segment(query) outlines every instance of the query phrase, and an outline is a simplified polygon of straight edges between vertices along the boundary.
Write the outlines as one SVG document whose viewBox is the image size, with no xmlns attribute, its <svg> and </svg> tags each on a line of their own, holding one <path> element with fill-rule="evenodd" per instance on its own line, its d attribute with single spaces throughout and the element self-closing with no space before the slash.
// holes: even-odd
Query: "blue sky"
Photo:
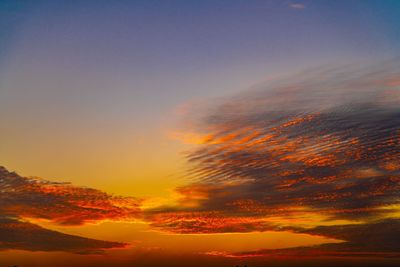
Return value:
<svg viewBox="0 0 400 267">
<path fill-rule="evenodd" d="M 0 113 L 3 120 L 13 131 L 3 133 L 2 141 L 7 148 L 1 160 L 17 169 L 49 176 L 66 176 L 65 166 L 52 172 L 43 171 L 46 160 L 59 153 L 54 143 L 69 147 L 71 136 L 85 144 L 92 143 L 86 149 L 92 151 L 92 146 L 101 146 L 105 141 L 94 142 L 92 135 L 105 134 L 104 139 L 120 140 L 123 132 L 126 139 L 149 139 L 140 150 L 148 149 L 150 143 L 157 147 L 162 146 L 167 132 L 176 119 L 171 114 L 180 106 L 193 101 L 232 94 L 241 91 L 272 77 L 311 67 L 326 65 L 379 60 L 398 56 L 400 32 L 398 13 L 400 8 L 398 1 L 22 1 L 0 1 Z M 165 151 L 176 155 L 180 148 L 170 147 Z M 38 157 L 38 149 L 48 151 L 48 156 Z M 39 168 L 28 167 L 28 162 L 34 162 Z M 83 144 L 81 154 L 91 159 L 92 154 L 85 155 Z M 21 151 L 11 158 L 11 151 Z M 68 177 L 79 176 L 77 170 Z M 53 144 L 47 144 L 47 140 L 54 140 Z M 113 154 L 120 153 L 112 149 Z"/>
</svg>

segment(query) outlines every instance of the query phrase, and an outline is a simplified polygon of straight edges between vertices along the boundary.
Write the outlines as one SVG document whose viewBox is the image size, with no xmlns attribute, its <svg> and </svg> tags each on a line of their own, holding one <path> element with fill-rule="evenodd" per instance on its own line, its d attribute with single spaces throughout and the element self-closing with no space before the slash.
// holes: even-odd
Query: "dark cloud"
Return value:
<svg viewBox="0 0 400 267">
<path fill-rule="evenodd" d="M 330 244 L 304 249 L 274 250 L 275 253 L 310 253 L 357 255 L 379 253 L 387 255 L 399 251 L 399 246 L 388 232 L 397 234 L 399 227 L 398 222 L 400 191 L 400 67 L 394 63 L 386 63 L 378 66 L 357 69 L 347 66 L 336 68 L 307 71 L 298 75 L 260 85 L 252 90 L 210 105 L 202 113 L 198 107 L 195 114 L 189 117 L 191 127 L 188 132 L 197 131 L 203 137 L 203 144 L 186 154 L 189 165 L 188 175 L 194 182 L 176 189 L 181 196 L 177 205 L 140 211 L 140 200 L 113 196 L 97 190 L 25 177 L 0 169 L 0 215 L 17 218 L 20 223 L 23 218 L 46 219 L 57 224 L 76 225 L 108 219 L 115 220 L 128 220 L 134 218 L 142 218 L 154 228 L 177 233 L 216 233 L 266 231 L 270 230 L 323 235 L 343 240 L 341 244 Z M 336 225 L 323 227 L 319 225 L 336 223 L 337 219 L 357 222 L 357 225 Z M 366 241 L 375 242 L 381 245 L 367 246 Z M 310 223 L 309 218 L 318 218 Z M 272 251 L 259 252 L 267 254 Z M 390 219 L 379 222 L 383 218 Z"/>
<path fill-rule="evenodd" d="M 116 242 L 112 242 L 93 239 L 70 235 L 46 229 L 28 222 L 23 222 L 16 219 L 4 217 L 0 217 L 0 250 L 6 250 L 13 249 L 33 251 L 60 251 L 84 254 L 96 254 L 103 253 L 105 249 L 118 248 L 126 247 L 126 244 Z"/>
<path fill-rule="evenodd" d="M 57 183 L 35 178 L 25 178 L 0 166 L 0 249 L 18 249 L 36 251 L 62 251 L 78 253 L 99 253 L 107 249 L 125 247 L 123 243 L 103 241 L 65 234 L 45 229 L 23 220 L 28 218 L 43 219 L 62 225 L 80 225 L 85 223 L 106 220 L 130 220 L 140 215 L 139 200 L 131 198 L 120 197 L 107 194 L 95 189 L 78 187 L 65 183 Z"/>
<path fill-rule="evenodd" d="M 76 225 L 104 220 L 118 220 L 131 219 L 140 216 L 140 201 L 134 198 L 114 196 L 95 189 L 83 187 L 78 187 L 65 183 L 52 182 L 36 178 L 30 178 L 22 177 L 15 173 L 7 171 L 4 167 L 0 167 L 0 214 L 20 217 L 25 218 L 32 218 L 45 219 L 58 224 L 69 225 Z"/>
<path fill-rule="evenodd" d="M 393 62 L 374 67 L 361 69 L 350 67 L 304 72 L 297 76 L 260 85 L 255 89 L 226 100 L 217 105 L 212 105 L 202 118 L 196 113 L 198 131 L 207 135 L 203 145 L 188 154 L 188 160 L 192 167 L 189 173 L 197 182 L 209 188 L 209 198 L 202 201 L 201 209 L 209 210 L 232 209 L 238 201 L 254 202 L 264 207 L 263 212 L 266 216 L 280 208 L 295 206 L 307 207 L 326 214 L 334 218 L 355 219 L 361 217 L 379 215 L 381 206 L 399 203 L 400 190 L 400 67 Z"/>
<path fill-rule="evenodd" d="M 320 248 L 337 251 L 348 252 L 388 252 L 397 253 L 397 256 L 400 256 L 400 239 L 398 238 L 400 235 L 400 219 L 388 219 L 386 220 L 362 224 L 339 225 L 329 226 L 320 226 L 310 229 L 306 229 L 298 230 L 298 232 L 325 236 L 343 240 L 346 242 L 335 244 L 325 244 L 320 246 Z"/>
<path fill-rule="evenodd" d="M 244 252 L 224 255 L 234 257 L 375 257 L 396 258 L 400 258 L 400 241 L 398 237 L 400 233 L 400 219 L 388 219 L 380 221 L 363 224 L 335 225 L 331 226 L 319 226 L 314 228 L 306 229 L 297 228 L 292 230 L 299 233 L 305 233 L 315 235 L 320 235 L 343 240 L 345 242 L 325 244 L 308 247 L 299 247 L 283 249 L 266 249 L 255 251 Z"/>
<path fill-rule="evenodd" d="M 283 257 L 298 256 L 337 256 L 400 257 L 399 231 L 400 191 L 400 65 L 396 62 L 387 62 L 376 66 L 361 68 L 349 66 L 311 70 L 281 80 L 271 81 L 238 95 L 211 103 L 205 107 L 195 107 L 196 113 L 188 116 L 190 128 L 185 130 L 191 133 L 195 132 L 204 137 L 201 145 L 186 154 L 190 167 L 187 173 L 194 183 L 176 189 L 182 196 L 178 206 L 164 207 L 146 212 L 147 218 L 155 228 L 178 233 L 212 233 L 221 232 L 288 231 L 328 237 L 344 241 L 313 247 L 262 251 L 224 255 L 228 257 L 246 257 L 279 255 Z"/>
<path fill-rule="evenodd" d="M 400 177 L 399 173 L 400 143 L 399 135 L 400 123 L 400 110 L 363 106 L 355 106 L 342 111 L 335 109 L 325 113 L 296 118 L 287 119 L 279 125 L 266 129 L 258 135 L 243 143 L 241 141 L 208 145 L 190 155 L 190 159 L 195 165 L 196 173 L 201 181 L 208 183 L 224 183 L 233 180 L 244 181 L 236 186 L 228 185 L 225 189 L 232 194 L 221 195 L 215 189 L 210 195 L 214 196 L 204 204 L 213 208 L 240 198 L 255 200 L 271 207 L 298 205 L 312 207 L 321 211 L 334 212 L 336 217 L 344 217 L 370 214 L 371 209 L 388 204 L 394 204 L 399 202 Z M 263 140 L 267 136 L 268 140 Z"/>
</svg>

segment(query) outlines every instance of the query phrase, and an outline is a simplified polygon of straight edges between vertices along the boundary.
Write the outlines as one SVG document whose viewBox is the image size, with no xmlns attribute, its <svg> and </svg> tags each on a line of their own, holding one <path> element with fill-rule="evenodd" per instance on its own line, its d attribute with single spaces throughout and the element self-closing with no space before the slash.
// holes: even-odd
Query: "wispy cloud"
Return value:
<svg viewBox="0 0 400 267">
<path fill-rule="evenodd" d="M 46 219 L 57 224 L 70 225 L 76 225 L 104 220 L 125 220 L 134 218 L 140 215 L 140 201 L 134 198 L 114 196 L 92 188 L 78 187 L 65 183 L 50 182 L 42 179 L 22 177 L 15 173 L 9 172 L 4 168 L 0 167 L 0 200 L 1 204 L 0 209 L 0 214 L 8 215 L 26 218 Z"/>
<path fill-rule="evenodd" d="M 305 7 L 305 5 L 301 3 L 292 3 L 288 5 L 290 6 L 289 7 L 293 8 L 294 9 L 304 9 Z"/>
<path fill-rule="evenodd" d="M 210 104 L 201 118 L 198 113 L 188 117 L 199 129 L 189 128 L 189 132 L 197 131 L 206 137 L 197 148 L 186 154 L 190 168 L 188 175 L 195 183 L 178 189 L 184 201 L 193 205 L 183 205 L 145 212 L 154 227 L 178 233 L 243 232 L 251 231 L 286 230 L 321 235 L 346 240 L 343 244 L 324 248 L 356 247 L 355 236 L 337 234 L 342 229 L 352 229 L 362 236 L 380 220 L 398 218 L 400 197 L 400 93 L 397 82 L 400 76 L 400 66 L 396 63 L 385 63 L 363 68 L 344 66 L 309 71 L 260 85 L 256 89 L 228 98 L 217 104 Z M 387 240 L 390 236 L 374 230 L 376 240 Z M 325 232 L 317 227 L 330 224 L 331 228 Z M 392 221 L 394 230 L 399 231 L 399 224 Z M 341 228 L 342 225 L 355 223 L 360 225 Z M 358 245 L 359 252 L 368 249 Z"/>
<path fill-rule="evenodd" d="M 0 215 L 15 220 L 0 222 L 4 228 L 10 223 L 37 231 L 38 238 L 48 234 L 60 239 L 71 238 L 24 222 L 24 218 L 44 219 L 57 224 L 68 225 L 78 225 L 106 220 L 123 220 L 142 219 L 155 229 L 173 233 L 198 234 L 267 231 L 284 231 L 323 236 L 344 241 L 339 244 L 327 244 L 318 247 L 273 251 L 277 253 L 295 254 L 300 250 L 312 253 L 345 255 L 397 252 L 400 247 L 392 237 L 398 235 L 400 207 L 400 92 L 399 88 L 400 66 L 396 63 L 386 63 L 366 68 L 342 67 L 305 71 L 299 74 L 263 84 L 252 90 L 208 105 L 203 113 L 185 113 L 191 122 L 187 131 L 204 137 L 196 148 L 186 154 L 189 168 L 187 175 L 193 182 L 175 189 L 180 196 L 176 205 L 140 210 L 141 200 L 111 195 L 98 190 L 26 177 L 0 169 Z M 95 247 L 121 247 L 121 244 L 90 240 L 90 252 Z M 376 246 L 367 246 L 368 242 L 379 244 L 382 249 L 385 244 L 396 250 L 380 249 Z M 272 251 L 258 251 L 259 254 L 268 254 Z M 9 242 L 0 238 L 0 242 Z"/>
</svg>

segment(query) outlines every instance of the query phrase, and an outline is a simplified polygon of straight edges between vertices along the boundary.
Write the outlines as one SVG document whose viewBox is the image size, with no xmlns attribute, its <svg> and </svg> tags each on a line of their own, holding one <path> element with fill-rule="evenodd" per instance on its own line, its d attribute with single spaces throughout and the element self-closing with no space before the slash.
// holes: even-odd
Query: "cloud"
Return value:
<svg viewBox="0 0 400 267">
<path fill-rule="evenodd" d="M 197 182 L 209 188 L 211 197 L 202 201 L 202 208 L 207 210 L 220 209 L 231 209 L 234 203 L 240 201 L 251 201 L 265 207 L 264 214 L 268 215 L 276 210 L 298 206 L 311 209 L 328 215 L 332 218 L 358 219 L 359 217 L 379 215 L 382 206 L 399 203 L 400 175 L 400 89 L 388 82 L 400 77 L 400 68 L 392 66 L 389 70 L 379 66 L 365 69 L 340 68 L 303 73 L 299 76 L 258 86 L 255 90 L 235 96 L 216 106 L 211 106 L 198 125 L 208 130 L 210 138 L 187 156 L 188 161 L 191 165 L 190 174 Z"/>
<path fill-rule="evenodd" d="M 186 153 L 189 166 L 187 174 L 193 182 L 176 190 L 182 196 L 176 206 L 163 207 L 145 212 L 145 217 L 153 227 L 166 231 L 178 233 L 203 233 L 269 231 L 290 231 L 328 237 L 344 241 L 339 244 L 328 244 L 316 247 L 266 251 L 260 254 L 276 253 L 289 254 L 302 253 L 328 255 L 391 255 L 400 251 L 400 245 L 394 238 L 400 229 L 400 132 L 400 65 L 396 62 L 387 62 L 367 67 L 342 66 L 304 71 L 298 74 L 265 83 L 240 94 L 211 102 L 204 107 L 195 107 L 195 114 L 187 112 L 188 132 L 204 137 L 194 149 Z"/>
<path fill-rule="evenodd" d="M 379 252 L 390 252 L 397 253 L 400 257 L 400 241 L 398 237 L 400 233 L 400 219 L 387 219 L 384 220 L 362 224 L 355 224 L 335 226 L 320 226 L 310 229 L 299 230 L 298 232 L 304 233 L 308 233 L 336 238 L 337 239 L 345 240 L 346 242 L 335 244 L 324 244 L 319 247 L 328 250 L 332 250 L 346 252 L 358 252 L 362 251 Z"/>
<path fill-rule="evenodd" d="M 238 253 L 219 253 L 220 256 L 229 257 L 293 257 L 297 258 L 302 257 L 373 257 L 400 258 L 400 241 L 398 237 L 400 233 L 400 219 L 389 219 L 380 221 L 364 224 L 357 224 L 325 226 L 320 226 L 309 229 L 296 229 L 295 232 L 302 233 L 306 233 L 314 235 L 321 235 L 343 240 L 345 242 L 337 243 L 331 243 L 307 247 L 300 247 L 281 249 L 263 249 L 255 251 L 242 252 Z"/>
<path fill-rule="evenodd" d="M 17 220 L 18 219 L 4 217 L 0 217 L 0 250 L 6 250 L 13 249 L 33 251 L 60 251 L 84 254 L 96 254 L 103 253 L 105 249 L 120 248 L 127 246 L 123 243 L 105 241 L 64 234 L 56 231 L 48 230 L 34 224 Z"/>
<path fill-rule="evenodd" d="M 252 217 L 246 216 L 242 217 L 228 216 L 223 212 L 216 211 L 196 212 L 186 212 L 182 211 L 174 212 L 171 211 L 167 212 L 157 212 L 147 217 L 151 227 L 160 229 L 164 231 L 183 234 L 200 234 L 223 233 L 248 232 L 274 230 L 274 227 L 262 218 L 256 216 Z"/>
<path fill-rule="evenodd" d="M 110 195 L 95 189 L 74 186 L 70 184 L 46 181 L 38 178 L 25 178 L 0 166 L 0 249 L 18 249 L 36 251 L 62 251 L 78 253 L 100 253 L 109 248 L 124 248 L 126 244 L 115 242 L 104 241 L 70 235 L 46 229 L 25 221 L 25 219 L 42 219 L 60 225 L 79 225 L 107 220 L 131 220 L 139 217 L 141 213 L 139 207 L 140 203 L 138 199 Z"/>
<path fill-rule="evenodd" d="M 168 232 L 201 234 L 264 231 L 292 231 L 298 233 L 314 234 L 345 240 L 340 244 L 331 244 L 307 249 L 308 253 L 314 253 L 318 250 L 326 254 L 339 253 L 394 253 L 387 250 L 381 251 L 376 247 L 361 246 L 367 239 L 357 239 L 357 234 L 371 233 L 373 240 L 388 244 L 398 251 L 399 245 L 390 241 L 389 233 L 375 230 L 380 226 L 390 228 L 393 234 L 399 229 L 400 195 L 400 67 L 397 63 L 385 63 L 371 67 L 359 68 L 347 66 L 306 71 L 292 76 L 262 84 L 251 90 L 210 103 L 203 108 L 196 107 L 195 114 L 186 111 L 188 132 L 199 138 L 197 147 L 186 153 L 188 168 L 187 176 L 193 182 L 175 189 L 181 196 L 176 205 L 141 210 L 139 199 L 115 196 L 93 189 L 23 177 L 0 168 L 0 215 L 14 218 L 22 224 L 24 218 L 44 219 L 61 225 L 78 225 L 106 220 L 123 220 L 142 219 L 154 229 Z M 293 250 L 280 250 L 279 254 L 307 250 L 298 248 Z"/>
<path fill-rule="evenodd" d="M 301 3 L 292 3 L 288 6 L 294 9 L 304 9 L 305 7 L 305 5 Z"/>
<path fill-rule="evenodd" d="M 9 172 L 4 168 L 0 167 L 0 214 L 28 218 L 45 219 L 57 224 L 68 225 L 77 225 L 105 220 L 128 220 L 140 216 L 140 201 L 134 198 L 114 196 L 95 189 L 74 186 L 70 184 L 64 183 L 51 182 L 36 178 L 30 178 L 22 177 L 15 173 Z"/>
</svg>

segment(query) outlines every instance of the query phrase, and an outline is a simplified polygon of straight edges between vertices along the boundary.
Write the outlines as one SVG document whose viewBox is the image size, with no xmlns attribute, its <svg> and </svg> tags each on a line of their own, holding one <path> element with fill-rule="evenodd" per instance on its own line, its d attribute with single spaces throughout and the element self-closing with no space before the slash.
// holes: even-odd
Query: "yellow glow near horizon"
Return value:
<svg viewBox="0 0 400 267">
<path fill-rule="evenodd" d="M 220 251 L 235 252 L 254 250 L 262 248 L 274 249 L 300 246 L 319 245 L 317 244 L 343 242 L 339 240 L 323 237 L 304 234 L 291 233 L 286 231 L 278 232 L 273 231 L 263 232 L 235 233 L 201 234 L 170 234 L 152 230 L 149 226 L 143 223 L 127 223 L 105 222 L 100 224 L 96 224 L 73 227 L 54 226 L 54 225 L 43 222 L 39 224 L 47 228 L 70 234 L 87 236 L 86 237 L 130 243 L 133 248 L 152 248 L 157 247 L 165 251 L 173 253 L 189 253 L 206 252 L 216 250 Z"/>
</svg>

